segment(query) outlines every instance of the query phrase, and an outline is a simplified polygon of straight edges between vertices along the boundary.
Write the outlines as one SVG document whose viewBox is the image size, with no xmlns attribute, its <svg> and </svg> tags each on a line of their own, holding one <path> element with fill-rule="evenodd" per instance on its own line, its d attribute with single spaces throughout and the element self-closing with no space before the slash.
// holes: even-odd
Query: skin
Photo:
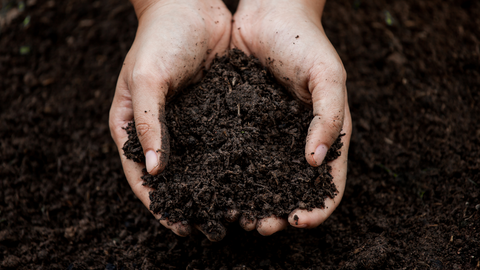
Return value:
<svg viewBox="0 0 480 270">
<path fill-rule="evenodd" d="M 271 70 L 279 82 L 285 85 L 300 101 L 313 107 L 313 118 L 308 132 L 305 149 L 305 157 L 308 163 L 313 166 L 319 166 L 325 157 L 326 150 L 330 147 L 341 132 L 346 134 L 342 139 L 344 144 L 341 150 L 341 156 L 331 163 L 334 181 L 339 191 L 334 199 L 327 199 L 325 208 L 311 211 L 297 209 L 290 214 L 287 221 L 275 217 L 271 217 L 260 220 L 247 220 L 242 216 L 239 223 L 248 231 L 255 229 L 262 235 L 269 235 L 286 228 L 289 224 L 294 227 L 301 228 L 315 228 L 326 220 L 340 203 L 345 189 L 349 143 L 351 135 L 351 118 L 347 100 L 346 85 L 346 73 L 342 63 L 334 48 L 326 36 L 321 23 L 321 18 L 325 1 L 313 0 L 242 0 L 239 5 L 233 22 L 231 45 L 257 57 Z M 299 220 L 294 220 L 295 214 Z"/>
<path fill-rule="evenodd" d="M 236 47 L 259 58 L 288 89 L 301 101 L 313 107 L 314 117 L 310 126 L 305 149 L 307 163 L 314 166 L 321 163 L 327 150 L 342 131 L 345 135 L 342 139 L 344 144 L 341 156 L 331 163 L 334 180 L 339 192 L 335 199 L 327 199 L 325 209 L 315 209 L 311 212 L 296 209 L 287 220 L 272 216 L 261 220 L 250 220 L 234 210 L 229 210 L 227 220 L 231 222 L 238 220 L 246 231 L 256 230 L 263 235 L 270 235 L 291 225 L 300 228 L 314 228 L 328 218 L 338 205 L 343 195 L 346 179 L 348 150 L 351 133 L 351 121 L 345 86 L 346 74 L 340 59 L 323 31 L 321 16 L 325 2 L 313 0 L 241 0 L 232 25 L 231 15 L 221 0 L 132 0 L 139 23 L 135 40 L 127 55 L 120 73 L 110 113 L 110 130 L 118 149 L 126 177 L 133 191 L 148 209 L 150 204 L 149 193 L 151 189 L 142 185 L 141 171 L 145 166 L 148 172 L 154 175 L 163 171 L 168 161 L 169 148 L 168 133 L 165 123 L 164 109 L 166 100 L 182 87 L 201 78 L 203 67 L 208 68 L 216 54 L 222 55 L 229 47 Z M 138 135 L 146 157 L 146 165 L 136 163 L 124 157 L 122 148 L 128 137 L 123 129 L 133 118 L 135 121 Z M 202 225 L 169 224 L 168 220 L 160 220 L 161 224 L 181 236 L 189 235 L 195 228 L 201 231 L 212 241 L 220 241 L 224 235 L 211 235 L 202 229 Z M 158 220 L 162 216 L 153 214 Z M 299 220 L 294 220 L 296 214 Z"/>
</svg>

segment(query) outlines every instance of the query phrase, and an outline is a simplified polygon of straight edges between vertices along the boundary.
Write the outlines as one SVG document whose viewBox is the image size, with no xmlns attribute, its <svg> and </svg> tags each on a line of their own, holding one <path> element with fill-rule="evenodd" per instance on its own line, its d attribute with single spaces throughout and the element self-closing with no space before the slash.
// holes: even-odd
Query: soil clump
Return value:
<svg viewBox="0 0 480 270">
<path fill-rule="evenodd" d="M 197 224 L 204 224 L 209 231 L 216 230 L 221 221 L 228 219 L 227 210 L 234 210 L 250 218 L 264 218 L 272 215 L 285 218 L 296 208 L 311 210 L 324 207 L 324 201 L 327 197 L 334 198 L 337 191 L 330 173 L 331 168 L 327 163 L 337 158 L 343 145 L 339 137 L 329 150 L 323 163 L 317 168 L 312 167 L 305 161 L 304 154 L 305 139 L 312 117 L 312 111 L 295 100 L 254 57 L 249 57 L 239 50 L 233 48 L 224 57 L 217 57 L 201 82 L 186 89 L 181 95 L 166 106 L 166 122 L 170 132 L 171 146 L 170 162 L 165 171 L 155 176 L 150 175 L 144 170 L 143 183 L 156 190 L 150 193 L 150 210 L 173 222 L 191 222 Z M 130 138 L 123 147 L 126 157 L 138 162 L 145 159 L 133 122 L 125 129 Z"/>
</svg>

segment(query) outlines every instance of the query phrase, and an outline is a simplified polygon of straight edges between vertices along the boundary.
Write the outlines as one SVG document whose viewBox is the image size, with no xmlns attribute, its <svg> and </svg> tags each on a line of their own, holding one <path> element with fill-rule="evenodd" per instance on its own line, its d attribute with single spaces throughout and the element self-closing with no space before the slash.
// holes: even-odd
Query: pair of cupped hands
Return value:
<svg viewBox="0 0 480 270">
<path fill-rule="evenodd" d="M 215 55 L 221 55 L 231 48 L 237 48 L 249 55 L 253 55 L 269 68 L 279 82 L 285 85 L 296 98 L 313 107 L 313 117 L 306 140 L 305 153 L 306 161 L 313 167 L 321 164 L 329 148 L 341 132 L 347 134 L 342 137 L 343 144 L 340 157 L 330 163 L 338 193 L 334 199 L 328 198 L 325 203 L 325 208 L 309 211 L 298 209 L 293 211 L 287 219 L 272 216 L 258 220 L 250 220 L 233 211 L 229 211 L 231 221 L 239 219 L 241 226 L 248 231 L 256 229 L 262 235 L 270 235 L 285 228 L 289 225 L 299 228 L 314 228 L 326 220 L 339 204 L 344 192 L 346 180 L 348 150 L 351 132 L 351 121 L 346 92 L 346 72 L 338 55 L 326 36 L 321 23 L 321 17 L 325 1 L 295 0 L 241 0 L 234 17 L 221 0 L 131 0 L 138 19 L 138 28 L 134 42 L 125 59 L 117 84 L 109 118 L 111 134 L 119 150 L 124 172 L 133 191 L 146 207 L 150 206 L 149 187 L 142 185 L 142 168 L 146 166 L 147 171 L 154 175 L 163 171 L 168 162 L 169 144 L 164 112 L 166 101 L 179 89 L 189 84 L 200 80 L 204 69 L 210 66 Z M 145 165 L 128 160 L 123 154 L 122 147 L 128 138 L 124 128 L 134 118 L 138 135 L 145 154 Z M 170 223 L 166 220 L 160 220 L 161 215 L 153 214 L 162 224 L 181 237 L 190 234 L 195 227 L 201 230 L 202 226 L 192 224 Z M 201 231 L 211 240 L 219 240 L 218 236 L 212 238 L 207 231 Z"/>
</svg>

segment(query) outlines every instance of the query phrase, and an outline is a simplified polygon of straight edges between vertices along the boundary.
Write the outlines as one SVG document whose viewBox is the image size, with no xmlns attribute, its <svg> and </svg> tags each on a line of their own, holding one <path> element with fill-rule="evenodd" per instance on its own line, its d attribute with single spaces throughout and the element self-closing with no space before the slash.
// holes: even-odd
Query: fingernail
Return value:
<svg viewBox="0 0 480 270">
<path fill-rule="evenodd" d="M 158 165 L 158 159 L 157 155 L 153 150 L 149 150 L 146 154 L 145 156 L 146 160 L 146 168 L 149 173 Z"/>
<path fill-rule="evenodd" d="M 317 165 L 317 166 L 322 164 L 323 160 L 324 160 L 328 150 L 327 146 L 322 144 L 316 148 L 314 156 L 314 160 Z"/>
</svg>

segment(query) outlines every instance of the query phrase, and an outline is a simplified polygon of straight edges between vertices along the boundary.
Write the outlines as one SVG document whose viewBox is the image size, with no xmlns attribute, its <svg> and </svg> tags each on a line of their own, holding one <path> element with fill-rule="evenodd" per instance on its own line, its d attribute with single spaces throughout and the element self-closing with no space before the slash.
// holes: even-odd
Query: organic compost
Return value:
<svg viewBox="0 0 480 270">
<path fill-rule="evenodd" d="M 221 222 L 227 218 L 228 209 L 234 210 L 241 215 L 246 215 L 249 219 L 275 216 L 285 218 L 296 208 L 304 209 L 323 208 L 326 197 L 334 198 L 337 191 L 332 179 L 331 168 L 327 163 L 340 155 L 341 141 L 339 137 L 329 150 L 323 163 L 317 168 L 312 167 L 305 161 L 304 154 L 305 139 L 312 116 L 312 109 L 306 109 L 289 95 L 285 89 L 276 83 L 272 75 L 253 57 L 247 57 L 241 50 L 233 49 L 224 56 L 215 58 L 212 66 L 200 83 L 185 90 L 181 96 L 166 106 L 166 122 L 170 131 L 171 145 L 170 164 L 163 173 L 155 176 L 146 174 L 141 178 L 156 191 L 150 193 L 150 209 L 170 221 L 203 224 L 205 230 L 223 236 Z M 125 129 L 130 138 L 123 147 L 126 157 L 135 161 L 144 161 L 144 154 L 133 122 Z"/>
</svg>

